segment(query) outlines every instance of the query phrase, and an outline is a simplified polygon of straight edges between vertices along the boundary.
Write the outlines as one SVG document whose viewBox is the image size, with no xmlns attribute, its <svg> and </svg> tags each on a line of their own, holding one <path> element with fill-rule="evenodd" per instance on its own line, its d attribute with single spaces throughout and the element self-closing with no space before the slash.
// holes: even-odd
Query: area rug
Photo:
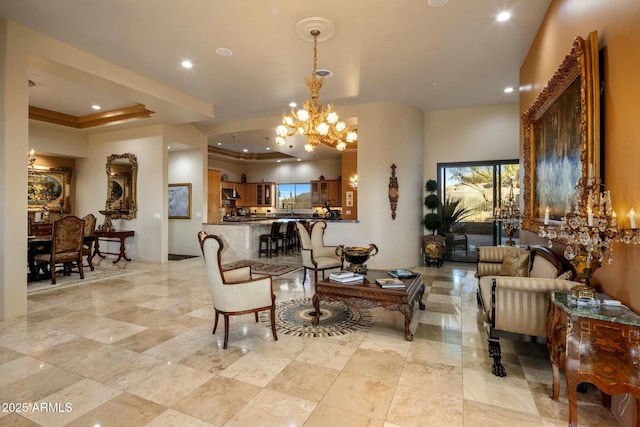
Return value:
<svg viewBox="0 0 640 427">
<path fill-rule="evenodd" d="M 178 261 L 191 258 L 198 257 L 195 255 L 188 255 L 172 254 L 168 254 L 168 260 L 171 261 Z"/>
<path fill-rule="evenodd" d="M 369 310 L 353 308 L 340 301 L 325 302 L 321 300 L 320 307 L 322 314 L 318 326 L 311 323 L 312 317 L 309 313 L 314 311 L 311 298 L 306 298 L 289 300 L 277 303 L 275 316 L 276 320 L 276 331 L 285 335 L 305 337 L 320 337 L 341 336 L 360 331 L 365 331 L 372 325 L 372 317 Z M 271 324 L 269 311 L 263 311 L 259 316 L 261 323 L 270 328 Z"/>
<path fill-rule="evenodd" d="M 41 280 L 27 283 L 27 294 L 31 294 L 56 290 L 70 287 L 83 285 L 103 280 L 131 274 L 136 272 L 131 270 L 103 269 L 96 268 L 93 272 L 87 267 L 84 271 L 84 279 L 81 280 L 78 273 L 74 273 L 70 276 L 57 275 L 55 285 L 52 284 L 50 279 L 46 280 Z"/>
<path fill-rule="evenodd" d="M 226 270 L 250 266 L 253 274 L 277 276 L 283 275 L 301 269 L 302 265 L 282 264 L 275 264 L 265 263 L 248 260 L 242 260 L 223 265 L 221 269 Z"/>
</svg>

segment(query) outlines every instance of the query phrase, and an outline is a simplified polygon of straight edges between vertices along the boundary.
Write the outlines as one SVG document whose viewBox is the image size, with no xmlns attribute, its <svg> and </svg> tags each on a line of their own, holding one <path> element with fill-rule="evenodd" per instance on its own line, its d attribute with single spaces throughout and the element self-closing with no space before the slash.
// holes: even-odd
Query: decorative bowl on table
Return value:
<svg viewBox="0 0 640 427">
<path fill-rule="evenodd" d="M 339 245 L 335 250 L 336 255 L 343 257 L 350 265 L 344 269 L 360 274 L 367 274 L 367 267 L 365 263 L 372 257 L 378 253 L 378 247 L 374 244 L 370 244 L 369 248 L 361 247 L 346 247 L 343 245 Z"/>
</svg>

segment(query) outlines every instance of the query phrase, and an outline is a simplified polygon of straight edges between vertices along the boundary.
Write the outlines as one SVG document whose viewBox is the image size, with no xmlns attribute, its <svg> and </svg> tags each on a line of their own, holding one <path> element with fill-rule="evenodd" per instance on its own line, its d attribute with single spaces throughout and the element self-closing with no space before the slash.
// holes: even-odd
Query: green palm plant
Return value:
<svg viewBox="0 0 640 427">
<path fill-rule="evenodd" d="M 443 228 L 444 233 L 450 233 L 454 225 L 466 219 L 471 216 L 474 210 L 473 208 L 466 208 L 461 205 L 462 201 L 462 197 L 455 197 L 447 196 L 441 207 Z"/>
</svg>

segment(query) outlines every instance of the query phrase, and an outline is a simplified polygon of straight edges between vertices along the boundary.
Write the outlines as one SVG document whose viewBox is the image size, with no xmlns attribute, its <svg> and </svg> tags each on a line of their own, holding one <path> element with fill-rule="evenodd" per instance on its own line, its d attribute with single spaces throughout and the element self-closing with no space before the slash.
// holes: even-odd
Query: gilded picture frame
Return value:
<svg viewBox="0 0 640 427">
<path fill-rule="evenodd" d="M 191 183 L 178 183 L 176 184 L 169 184 L 168 193 L 168 215 L 169 219 L 191 219 Z"/>
<path fill-rule="evenodd" d="M 70 194 L 70 187 L 71 183 L 72 169 L 67 167 L 57 167 L 59 168 L 29 169 L 28 174 L 27 197 L 28 207 L 28 211 L 34 212 L 46 209 L 57 211 L 61 209 L 60 201 L 63 200 L 62 208 L 65 213 L 71 213 Z"/>
<path fill-rule="evenodd" d="M 548 83 L 522 118 L 524 153 L 523 199 L 524 205 L 522 228 L 536 233 L 544 220 L 545 212 L 548 207 L 550 222 L 559 221 L 567 208 L 573 205 L 576 196 L 575 189 L 578 179 L 587 176 L 590 169 L 595 177 L 600 175 L 600 136 L 599 123 L 600 111 L 598 49 L 597 32 L 592 32 L 586 40 L 581 37 L 575 39 L 571 50 Z M 585 203 L 587 194 L 579 194 L 578 198 L 581 204 Z"/>
</svg>

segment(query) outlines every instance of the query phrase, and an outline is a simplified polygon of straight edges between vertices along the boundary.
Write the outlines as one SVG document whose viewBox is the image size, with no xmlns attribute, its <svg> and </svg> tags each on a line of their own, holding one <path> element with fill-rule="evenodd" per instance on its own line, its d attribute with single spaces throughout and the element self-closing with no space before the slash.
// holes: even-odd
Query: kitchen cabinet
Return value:
<svg viewBox="0 0 640 427">
<path fill-rule="evenodd" d="M 272 207 L 275 199 L 274 190 L 274 183 L 257 183 L 256 186 L 256 206 L 263 206 Z"/>
<path fill-rule="evenodd" d="M 320 180 L 316 181 L 311 181 L 311 203 L 313 207 L 320 207 L 326 204 L 327 201 L 331 200 L 331 206 L 341 206 L 341 181 L 337 180 Z"/>
<path fill-rule="evenodd" d="M 249 183 L 243 184 L 244 186 L 243 201 L 242 206 L 251 207 L 273 207 L 276 199 L 274 192 L 275 188 L 275 183 L 269 182 L 267 183 Z"/>
</svg>

